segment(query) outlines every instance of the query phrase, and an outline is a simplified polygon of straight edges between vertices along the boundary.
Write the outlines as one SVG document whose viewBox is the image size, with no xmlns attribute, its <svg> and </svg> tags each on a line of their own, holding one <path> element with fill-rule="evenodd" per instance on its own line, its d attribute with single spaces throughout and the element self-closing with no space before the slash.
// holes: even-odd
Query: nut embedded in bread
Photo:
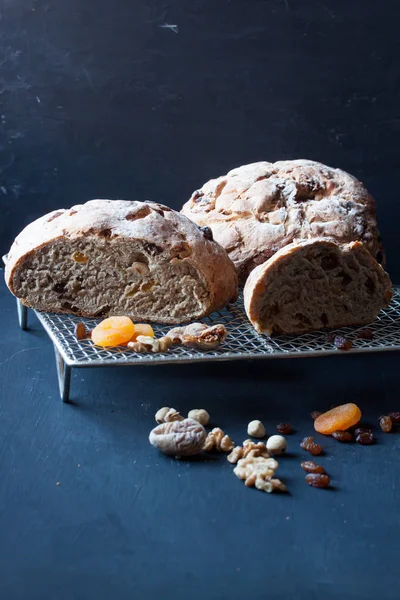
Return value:
<svg viewBox="0 0 400 600">
<path fill-rule="evenodd" d="M 367 324 L 373 321 L 381 309 L 387 306 L 391 298 L 391 282 L 389 276 L 359 241 L 342 246 L 326 240 L 312 240 L 288 245 L 263 264 L 254 269 L 247 280 L 244 290 L 245 307 L 248 318 L 259 333 L 273 333 L 296 334 L 318 329 Z"/>
<path fill-rule="evenodd" d="M 138 321 L 156 321 L 173 324 L 199 319 L 235 300 L 237 295 L 237 274 L 234 266 L 223 248 L 203 234 L 199 227 L 182 215 L 160 204 L 131 201 L 93 200 L 66 210 L 53 211 L 27 226 L 16 239 L 10 251 L 5 276 L 10 290 L 26 305 L 41 311 L 72 313 L 83 316 L 127 315 Z"/>
<path fill-rule="evenodd" d="M 226 175 L 207 182 L 201 189 L 196 191 L 182 209 L 182 213 L 201 226 L 210 226 L 215 240 L 225 248 L 238 269 L 240 281 L 244 283 L 251 270 L 268 259 L 282 247 L 297 240 L 328 238 L 339 243 L 361 241 L 379 263 L 383 261 L 383 255 L 376 220 L 375 202 L 362 184 L 355 178 L 342 170 L 329 167 L 314 161 L 299 159 L 273 163 L 261 162 L 242 166 L 231 171 Z"/>
</svg>

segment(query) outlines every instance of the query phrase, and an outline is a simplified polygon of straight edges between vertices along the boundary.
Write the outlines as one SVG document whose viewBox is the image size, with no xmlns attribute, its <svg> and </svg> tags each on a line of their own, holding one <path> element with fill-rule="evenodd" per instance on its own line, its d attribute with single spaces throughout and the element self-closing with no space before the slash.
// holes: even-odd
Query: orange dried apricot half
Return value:
<svg viewBox="0 0 400 600">
<path fill-rule="evenodd" d="M 314 424 L 315 430 L 319 433 L 326 435 L 330 435 L 336 431 L 344 431 L 358 423 L 361 418 L 361 412 L 357 405 L 353 403 L 348 403 L 336 407 L 322 414 L 315 419 Z"/>
<path fill-rule="evenodd" d="M 151 325 L 145 324 L 135 324 L 135 329 L 133 337 L 131 341 L 136 341 L 136 340 L 139 335 L 146 336 L 154 338 L 155 336 L 154 331 Z"/>
<path fill-rule="evenodd" d="M 135 326 L 129 317 L 121 316 L 116 316 L 107 318 L 99 323 L 92 331 L 91 339 L 95 345 L 103 347 L 114 347 L 125 343 L 131 340 L 135 332 Z"/>
<path fill-rule="evenodd" d="M 135 342 L 137 341 L 137 337 L 141 335 L 143 336 L 147 336 L 152 338 L 156 337 L 153 329 L 150 325 L 146 324 L 135 324 L 134 326 L 135 330 L 133 335 L 131 339 L 124 343 L 118 344 L 122 346 L 127 346 L 129 342 Z"/>
</svg>

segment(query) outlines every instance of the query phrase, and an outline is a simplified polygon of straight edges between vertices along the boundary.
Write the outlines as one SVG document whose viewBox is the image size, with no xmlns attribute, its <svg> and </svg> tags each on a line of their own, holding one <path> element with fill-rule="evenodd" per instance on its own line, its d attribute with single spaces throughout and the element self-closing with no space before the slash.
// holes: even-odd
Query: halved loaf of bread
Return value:
<svg viewBox="0 0 400 600">
<path fill-rule="evenodd" d="M 373 321 L 381 309 L 389 304 L 391 297 L 391 282 L 388 275 L 359 241 L 344 245 L 339 245 L 331 241 L 317 239 L 317 240 L 294 243 L 283 248 L 267 261 L 252 271 L 244 288 L 245 309 L 249 319 L 258 332 L 270 334 L 277 333 L 294 334 L 322 328 L 334 328 L 343 326 L 367 324 Z"/>
<path fill-rule="evenodd" d="M 137 320 L 176 324 L 198 319 L 224 306 L 237 298 L 237 271 L 224 249 L 214 242 L 209 228 L 203 230 L 184 216 L 160 204 L 130 201 L 93 200 L 68 210 L 59 210 L 46 215 L 26 227 L 16 239 L 10 251 L 6 271 L 6 281 L 12 293 L 26 305 L 41 311 L 71 313 L 82 316 L 128 315 Z"/>
</svg>

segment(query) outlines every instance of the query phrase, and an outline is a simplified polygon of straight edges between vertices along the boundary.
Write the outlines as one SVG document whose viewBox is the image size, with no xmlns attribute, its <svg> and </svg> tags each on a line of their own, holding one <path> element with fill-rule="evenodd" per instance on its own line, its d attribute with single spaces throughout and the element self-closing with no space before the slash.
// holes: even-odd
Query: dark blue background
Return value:
<svg viewBox="0 0 400 600">
<path fill-rule="evenodd" d="M 159 200 L 177 208 L 208 178 L 225 173 L 228 169 L 252 161 L 305 157 L 344 168 L 363 180 L 377 200 L 381 227 L 393 279 L 398 281 L 396 230 L 400 209 L 397 199 L 399 174 L 398 147 L 400 124 L 398 1 L 388 0 L 384 2 L 345 0 L 204 0 L 163 2 L 159 0 L 71 0 L 58 2 L 45 0 L 1 0 L 0 5 L 0 89 L 1 115 L 0 162 L 1 252 L 5 251 L 24 224 L 47 211 L 98 197 Z M 177 25 L 178 34 L 164 26 Z"/>
<path fill-rule="evenodd" d="M 376 447 L 361 447 L 324 439 L 325 456 L 321 460 L 332 477 L 333 491 L 320 491 L 307 487 L 299 463 L 304 457 L 298 442 L 313 431 L 309 411 L 355 400 L 373 425 L 382 412 L 399 409 L 398 355 L 355 356 L 293 361 L 77 371 L 72 382 L 73 406 L 59 403 L 52 345 L 32 315 L 30 332 L 17 330 L 14 301 L 2 282 L 0 296 L 0 600 L 216 599 L 367 599 L 398 600 L 400 434 L 380 435 Z M 16 233 L 29 221 L 49 210 L 100 197 L 159 200 L 177 208 L 207 179 L 245 162 L 305 157 L 342 167 L 362 179 L 376 199 L 392 280 L 399 281 L 397 234 L 400 211 L 398 200 L 399 68 L 398 1 L 363 0 L 203 0 L 162 2 L 158 0 L 0 0 L 0 252 L 6 252 Z M 291 493 L 285 496 L 269 495 L 244 488 L 223 456 L 207 461 L 175 461 L 159 455 L 146 441 L 157 408 L 171 404 L 185 413 L 193 407 L 203 407 L 239 442 L 245 438 L 247 421 L 262 418 L 271 434 L 277 421 L 291 420 L 297 432 L 289 440 L 290 455 L 281 460 L 281 473 Z M 178 33 L 163 25 L 176 25 Z"/>
</svg>

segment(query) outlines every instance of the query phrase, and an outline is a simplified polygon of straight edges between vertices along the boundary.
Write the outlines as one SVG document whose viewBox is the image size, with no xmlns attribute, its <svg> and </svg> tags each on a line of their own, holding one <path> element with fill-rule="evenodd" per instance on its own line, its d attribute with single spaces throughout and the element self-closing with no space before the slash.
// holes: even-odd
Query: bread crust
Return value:
<svg viewBox="0 0 400 600">
<path fill-rule="evenodd" d="M 287 327 L 283 326 L 278 327 L 272 317 L 266 323 L 262 317 L 265 303 L 269 301 L 269 292 L 272 283 L 279 283 L 275 288 L 283 290 L 284 285 L 294 288 L 295 301 L 293 305 L 296 310 L 302 311 L 300 298 L 301 292 L 298 281 L 288 282 L 285 277 L 284 268 L 289 265 L 297 268 L 297 273 L 304 269 L 304 261 L 313 260 L 310 251 L 332 250 L 338 257 L 351 253 L 363 268 L 376 276 L 379 288 L 371 299 L 370 308 L 361 304 L 352 306 L 353 313 L 347 314 L 346 319 L 341 322 L 335 321 L 329 327 L 338 328 L 344 326 L 363 324 L 373 321 L 380 310 L 389 304 L 392 296 L 392 286 L 389 276 L 370 254 L 360 242 L 352 242 L 346 245 L 339 245 L 324 239 L 318 239 L 289 244 L 280 250 L 271 258 L 251 271 L 244 288 L 244 303 L 247 316 L 256 330 L 260 333 L 266 333 L 270 335 L 274 333 L 296 334 L 320 328 L 324 326 L 310 327 L 301 323 L 297 328 L 292 325 Z M 333 298 L 342 296 L 346 294 L 345 287 L 338 292 L 333 292 Z M 282 302 L 278 296 L 277 307 L 280 311 Z M 327 298 L 329 290 L 325 288 L 326 292 L 323 296 Z M 329 311 L 330 307 L 327 302 L 325 309 Z"/>
<path fill-rule="evenodd" d="M 181 211 L 199 225 L 208 225 L 212 230 L 215 238 L 226 250 L 238 269 L 240 282 L 244 283 L 251 270 L 269 258 L 282 247 L 295 241 L 325 237 L 342 244 L 360 240 L 378 262 L 383 262 L 383 252 L 377 227 L 375 202 L 362 183 L 346 172 L 311 160 L 300 159 L 274 162 L 260 162 L 242 166 L 232 170 L 226 175 L 209 181 L 193 193 Z"/>
<path fill-rule="evenodd" d="M 6 283 L 13 294 L 18 295 L 15 285 L 16 275 L 20 275 L 30 257 L 39 250 L 58 240 L 93 236 L 97 238 L 114 240 L 118 238 L 140 240 L 149 247 L 164 253 L 163 258 L 167 261 L 181 255 L 186 262 L 196 269 L 208 287 L 209 295 L 209 304 L 205 313 L 206 315 L 237 299 L 237 276 L 236 269 L 223 248 L 211 239 L 196 225 L 186 217 L 161 204 L 148 202 L 97 199 L 66 209 L 57 210 L 43 216 L 27 226 L 17 237 L 10 250 L 5 271 Z M 47 310 L 52 311 L 54 307 L 49 306 Z"/>
</svg>

